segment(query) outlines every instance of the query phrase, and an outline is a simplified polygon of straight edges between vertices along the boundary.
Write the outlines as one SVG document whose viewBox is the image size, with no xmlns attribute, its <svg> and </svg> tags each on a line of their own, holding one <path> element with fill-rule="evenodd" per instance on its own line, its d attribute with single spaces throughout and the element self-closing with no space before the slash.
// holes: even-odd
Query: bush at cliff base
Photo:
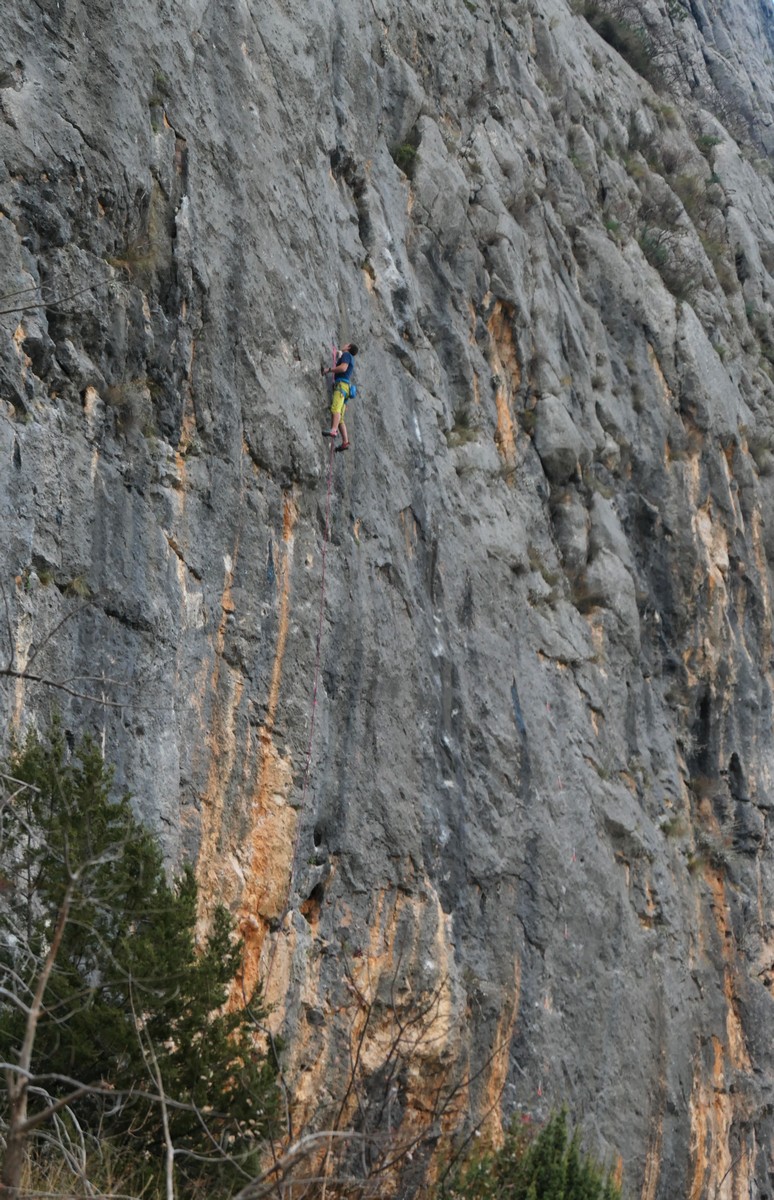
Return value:
<svg viewBox="0 0 774 1200">
<path fill-rule="evenodd" d="M 437 1200 L 621 1200 L 621 1192 L 611 1175 L 590 1156 L 581 1152 L 577 1130 L 569 1136 L 566 1109 L 551 1116 L 547 1124 L 538 1131 L 520 1121 L 515 1122 L 506 1133 L 503 1146 L 498 1150 L 488 1150 L 470 1156 L 456 1172 L 451 1182 L 442 1185 Z"/>
<path fill-rule="evenodd" d="M 42 1128 L 28 1146 L 34 1169 L 46 1170 L 46 1154 L 61 1158 L 63 1144 L 80 1172 L 84 1159 L 95 1172 L 106 1166 L 136 1193 L 153 1194 L 161 1183 L 168 1144 L 175 1146 L 174 1169 L 178 1194 L 192 1193 L 216 1181 L 222 1185 L 257 1170 L 260 1146 L 274 1122 L 277 1100 L 274 1073 L 252 1042 L 252 1023 L 244 1010 L 223 1012 L 240 960 L 229 915 L 217 908 L 204 946 L 195 947 L 196 885 L 189 869 L 170 885 L 156 843 L 134 817 L 128 797 L 111 797 L 111 774 L 97 749 L 86 740 L 71 754 L 56 726 L 47 742 L 33 736 L 5 764 L 4 792 L 0 815 L 0 977 L 15 981 L 16 1003 L 0 995 L 0 1044 L 5 1061 L 16 1062 L 25 1036 L 26 1008 L 35 990 L 70 880 L 79 875 L 36 1032 L 31 1067 L 34 1077 L 49 1076 L 29 1091 L 30 1116 L 75 1090 L 52 1076 L 63 1076 L 101 1091 L 81 1096 Z M 169 1137 L 164 1136 L 162 1104 L 146 1097 L 160 1094 L 159 1082 L 167 1099 L 190 1107 L 167 1107 Z M 0 1098 L 0 1123 L 8 1123 L 7 1097 Z M 251 1015 L 263 1016 L 256 1001 Z"/>
</svg>

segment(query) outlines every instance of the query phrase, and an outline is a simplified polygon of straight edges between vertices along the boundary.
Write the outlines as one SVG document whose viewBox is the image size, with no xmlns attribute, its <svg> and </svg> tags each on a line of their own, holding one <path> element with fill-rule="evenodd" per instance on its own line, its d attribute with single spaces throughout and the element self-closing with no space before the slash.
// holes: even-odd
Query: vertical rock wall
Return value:
<svg viewBox="0 0 774 1200">
<path fill-rule="evenodd" d="M 566 1099 L 597 1153 L 619 1156 L 628 1192 L 652 1200 L 768 1196 L 771 1119 L 772 865 L 771 582 L 774 421 L 771 15 L 755 2 L 644 8 L 649 84 L 563 0 L 421 3 L 133 4 L 110 14 L 87 0 L 48 1 L 10 15 L 0 71 L 0 454 L 3 710 L 8 727 L 40 723 L 55 705 L 73 734 L 94 729 L 171 861 L 196 861 L 204 910 L 222 898 L 239 914 L 246 940 L 245 991 L 262 976 L 287 1042 L 287 1076 L 301 1114 L 324 1123 L 344 1099 L 354 1054 L 375 1121 L 421 1140 L 401 1192 L 410 1195 L 442 1130 L 520 1110 L 537 1117 Z M 316 726 L 306 804 L 300 808 L 316 652 L 328 468 L 319 364 L 347 338 L 357 340 L 360 395 L 350 408 L 352 452 L 335 456 Z"/>
</svg>

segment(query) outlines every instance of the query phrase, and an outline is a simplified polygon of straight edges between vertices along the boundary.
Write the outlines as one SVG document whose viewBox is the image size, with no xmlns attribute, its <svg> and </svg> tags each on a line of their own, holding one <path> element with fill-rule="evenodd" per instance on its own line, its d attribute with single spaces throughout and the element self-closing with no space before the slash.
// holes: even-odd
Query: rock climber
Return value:
<svg viewBox="0 0 774 1200">
<path fill-rule="evenodd" d="M 353 391 L 352 376 L 355 364 L 354 359 L 358 352 L 358 347 L 353 343 L 346 343 L 338 356 L 335 366 L 323 368 L 323 375 L 333 374 L 334 378 L 331 406 L 331 429 L 323 431 L 323 436 L 335 439 L 340 432 L 342 443 L 335 448 L 337 452 L 349 449 L 349 441 L 344 418 L 347 403 Z"/>
</svg>

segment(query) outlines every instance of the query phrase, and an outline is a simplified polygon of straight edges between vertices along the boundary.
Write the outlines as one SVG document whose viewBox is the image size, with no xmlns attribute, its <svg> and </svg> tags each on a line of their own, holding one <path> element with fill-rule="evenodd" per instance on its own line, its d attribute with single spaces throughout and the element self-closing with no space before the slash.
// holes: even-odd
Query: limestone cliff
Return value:
<svg viewBox="0 0 774 1200">
<path fill-rule="evenodd" d="M 95 729 L 172 863 L 196 861 L 205 908 L 222 896 L 243 921 L 247 986 L 263 975 L 287 1043 L 287 1078 L 298 1105 L 313 1120 L 361 1101 L 374 1125 L 421 1139 L 398 1192 L 411 1196 L 441 1130 L 568 1102 L 597 1154 L 618 1155 L 628 1194 L 647 1200 L 733 1200 L 772 1193 L 774 870 L 768 841 L 773 788 L 771 567 L 774 560 L 774 28 L 767 0 L 654 0 L 575 12 L 564 0 L 383 0 L 234 2 L 40 0 L 7 13 L 0 77 L 0 505 L 4 720 L 24 727 L 58 705 L 70 730 Z M 357 340 L 360 395 L 349 411 L 352 451 L 335 457 L 316 727 L 306 804 L 301 804 L 319 611 L 328 460 L 320 364 L 347 338 Z M 345 1094 L 354 1055 L 360 1091 Z"/>
</svg>

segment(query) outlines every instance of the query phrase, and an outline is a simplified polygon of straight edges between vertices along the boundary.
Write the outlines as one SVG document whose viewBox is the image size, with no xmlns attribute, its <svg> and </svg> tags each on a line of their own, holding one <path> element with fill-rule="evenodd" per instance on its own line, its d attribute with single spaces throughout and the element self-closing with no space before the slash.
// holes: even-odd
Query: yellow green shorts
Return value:
<svg viewBox="0 0 774 1200">
<path fill-rule="evenodd" d="M 334 414 L 340 413 L 343 417 L 350 392 L 350 385 L 345 382 L 340 382 L 335 385 L 332 395 L 331 412 Z"/>
</svg>

